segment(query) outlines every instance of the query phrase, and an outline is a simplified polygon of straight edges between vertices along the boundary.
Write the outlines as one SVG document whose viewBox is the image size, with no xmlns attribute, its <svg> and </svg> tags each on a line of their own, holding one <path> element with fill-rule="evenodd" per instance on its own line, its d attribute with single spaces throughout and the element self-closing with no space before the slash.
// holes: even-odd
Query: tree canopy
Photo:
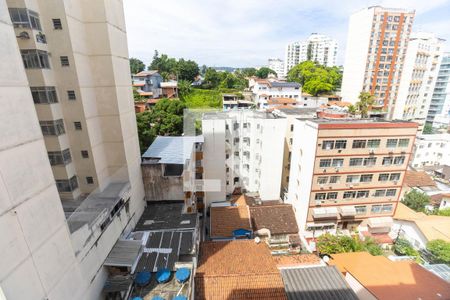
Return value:
<svg viewBox="0 0 450 300">
<path fill-rule="evenodd" d="M 312 61 L 304 61 L 291 69 L 288 73 L 287 77 L 288 81 L 292 81 L 300 83 L 302 86 L 302 90 L 314 96 L 325 93 L 333 92 L 340 88 L 342 79 L 342 75 L 337 67 L 328 67 L 324 66 Z"/>
<path fill-rule="evenodd" d="M 374 97 L 371 93 L 367 92 L 361 92 L 359 96 L 358 95 L 359 101 L 355 103 L 355 107 L 357 112 L 361 115 L 362 118 L 366 118 L 368 117 L 368 113 L 371 106 L 374 102 Z"/>
<path fill-rule="evenodd" d="M 421 212 L 425 211 L 425 206 L 429 204 L 430 202 L 430 197 L 424 193 L 421 192 L 414 189 L 410 190 L 412 191 L 407 192 L 401 202 L 410 208 L 416 211 Z"/>
<path fill-rule="evenodd" d="M 261 67 L 255 72 L 255 76 L 257 76 L 259 78 L 264 79 L 268 77 L 270 73 L 271 74 L 275 74 L 273 75 L 277 76 L 277 73 L 273 70 L 267 67 Z"/>
<path fill-rule="evenodd" d="M 145 64 L 140 60 L 136 58 L 131 58 L 129 59 L 130 67 L 131 74 L 136 74 L 144 70 L 145 68 Z"/>
<path fill-rule="evenodd" d="M 351 252 L 366 251 L 374 255 L 381 255 L 383 252 L 380 246 L 371 239 L 367 238 L 362 242 L 358 237 L 351 237 L 343 235 L 334 235 L 327 233 L 318 237 L 316 245 L 317 250 L 322 254 L 331 254 Z"/>
<path fill-rule="evenodd" d="M 432 134 L 433 132 L 433 128 L 432 124 L 428 123 L 427 123 L 424 125 L 423 132 L 421 133 L 426 134 Z"/>
<path fill-rule="evenodd" d="M 222 88 L 229 89 L 243 89 L 247 86 L 247 81 L 244 74 L 240 71 L 236 71 L 235 73 L 225 72 L 219 72 L 212 68 L 207 68 L 205 73 L 204 82 L 202 86 L 203 88 L 210 89 Z"/>
<path fill-rule="evenodd" d="M 428 251 L 432 254 L 433 258 L 432 259 L 432 263 L 441 263 L 450 264 L 450 242 L 447 242 L 443 240 L 437 239 L 438 240 L 433 240 L 428 242 L 426 247 Z"/>
<path fill-rule="evenodd" d="M 165 80 L 170 79 L 186 80 L 191 82 L 195 80 L 195 78 L 200 72 L 198 65 L 195 61 L 190 60 L 186 60 L 182 58 L 177 61 L 175 58 L 171 58 L 164 54 L 160 54 L 156 50 L 153 59 L 148 68 L 150 70 L 157 70 Z"/>
</svg>

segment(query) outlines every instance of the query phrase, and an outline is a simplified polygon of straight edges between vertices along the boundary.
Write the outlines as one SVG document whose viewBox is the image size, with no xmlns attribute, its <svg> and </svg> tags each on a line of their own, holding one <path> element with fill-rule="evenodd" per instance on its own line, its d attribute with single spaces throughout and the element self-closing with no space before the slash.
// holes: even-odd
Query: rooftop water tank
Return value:
<svg viewBox="0 0 450 300">
<path fill-rule="evenodd" d="M 165 268 L 158 271 L 157 271 L 156 275 L 156 279 L 158 283 L 164 283 L 168 281 L 170 277 L 171 273 L 169 269 Z"/>
<path fill-rule="evenodd" d="M 165 300 L 163 297 L 159 296 L 155 296 L 151 299 L 154 300 Z"/>
<path fill-rule="evenodd" d="M 177 296 L 171 299 L 174 300 L 187 300 L 188 298 L 187 297 L 183 295 L 178 295 L 180 296 Z"/>
<path fill-rule="evenodd" d="M 143 286 L 147 285 L 150 281 L 151 277 L 151 273 L 147 271 L 141 271 L 143 272 L 138 272 L 135 279 L 135 282 L 137 286 Z"/>
<path fill-rule="evenodd" d="M 190 269 L 186 268 L 180 268 L 176 271 L 175 276 L 177 281 L 181 283 L 183 283 L 187 281 L 189 279 L 190 275 Z"/>
</svg>

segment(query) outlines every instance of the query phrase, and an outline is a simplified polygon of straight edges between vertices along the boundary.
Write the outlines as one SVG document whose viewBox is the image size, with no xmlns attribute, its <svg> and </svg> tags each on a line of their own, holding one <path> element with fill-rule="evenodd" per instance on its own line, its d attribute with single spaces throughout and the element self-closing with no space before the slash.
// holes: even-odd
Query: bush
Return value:
<svg viewBox="0 0 450 300">
<path fill-rule="evenodd" d="M 450 208 L 444 208 L 446 209 L 439 210 L 437 211 L 437 215 L 442 216 L 446 216 L 450 217 Z"/>
<path fill-rule="evenodd" d="M 414 249 L 410 243 L 410 242 L 405 239 L 400 238 L 395 242 L 394 247 L 394 251 L 397 255 L 406 256 L 410 256 L 419 257 L 419 255 L 418 251 Z"/>
<path fill-rule="evenodd" d="M 221 93 L 217 90 L 209 90 L 195 89 L 194 87 L 190 93 L 184 96 L 184 100 L 188 108 L 222 108 L 222 98 Z"/>
<path fill-rule="evenodd" d="M 322 254 L 333 254 L 340 253 L 355 252 L 366 251 L 373 255 L 381 255 L 383 252 L 381 248 L 373 239 L 367 238 L 362 242 L 358 237 L 338 236 L 327 233 L 318 237 L 316 247 L 318 252 Z"/>
<path fill-rule="evenodd" d="M 450 243 L 443 240 L 437 239 L 439 240 L 433 240 L 429 242 L 428 242 L 426 247 L 428 251 L 432 254 L 433 258 L 432 259 L 432 263 L 441 263 L 450 264 Z"/>
</svg>

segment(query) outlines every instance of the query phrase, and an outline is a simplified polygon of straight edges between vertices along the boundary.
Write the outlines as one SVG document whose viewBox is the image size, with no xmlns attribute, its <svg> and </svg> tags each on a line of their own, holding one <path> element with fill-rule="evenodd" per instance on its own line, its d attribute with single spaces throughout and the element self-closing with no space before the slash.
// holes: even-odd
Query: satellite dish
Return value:
<svg viewBox="0 0 450 300">
<path fill-rule="evenodd" d="M 25 31 L 21 32 L 17 37 L 17 38 L 24 39 L 28 39 L 30 38 L 28 33 Z"/>
<path fill-rule="evenodd" d="M 330 257 L 326 255 L 323 257 L 323 261 L 326 263 L 328 263 L 330 261 Z"/>
</svg>

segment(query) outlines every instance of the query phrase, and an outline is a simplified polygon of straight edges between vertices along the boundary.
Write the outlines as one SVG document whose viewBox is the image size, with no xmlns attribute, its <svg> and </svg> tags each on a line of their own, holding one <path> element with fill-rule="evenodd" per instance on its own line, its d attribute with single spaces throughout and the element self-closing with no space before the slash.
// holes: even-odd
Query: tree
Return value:
<svg viewBox="0 0 450 300">
<path fill-rule="evenodd" d="M 207 66 L 206 65 L 202 65 L 201 70 L 200 68 L 200 73 L 202 76 L 206 76 L 205 75 L 207 69 Z"/>
<path fill-rule="evenodd" d="M 358 95 L 359 101 L 355 103 L 356 108 L 357 110 L 360 114 L 362 118 L 367 118 L 369 109 L 374 102 L 374 96 L 368 92 L 361 92 L 359 96 Z"/>
<path fill-rule="evenodd" d="M 401 238 L 400 238 L 396 240 L 393 248 L 395 253 L 402 256 L 411 256 L 418 257 L 420 256 L 418 251 L 414 249 L 408 240 Z"/>
<path fill-rule="evenodd" d="M 442 209 L 437 211 L 437 215 L 442 216 L 446 216 L 450 217 L 450 208 L 444 208 L 446 209 Z"/>
<path fill-rule="evenodd" d="M 433 258 L 432 259 L 432 263 L 441 263 L 450 264 L 450 243 L 443 240 L 437 239 L 438 240 L 433 240 L 428 242 L 426 247 L 428 251 L 432 254 Z"/>
<path fill-rule="evenodd" d="M 133 88 L 133 97 L 135 102 L 141 102 L 145 100 L 145 97 L 142 96 L 138 93 L 136 88 Z"/>
<path fill-rule="evenodd" d="M 430 202 L 430 197 L 424 193 L 421 192 L 414 189 L 412 189 L 412 190 L 405 194 L 403 200 L 402 198 L 402 203 L 409 207 L 410 208 L 416 211 L 422 212 L 425 210 L 425 206 L 429 204 Z"/>
<path fill-rule="evenodd" d="M 222 79 L 220 74 L 216 70 L 212 68 L 208 68 L 205 73 L 204 80 L 204 84 L 203 84 L 205 88 L 217 88 L 219 85 Z"/>
<path fill-rule="evenodd" d="M 184 80 L 188 81 L 193 82 L 195 79 L 199 74 L 199 69 L 198 65 L 195 61 L 189 60 L 185 60 L 182 58 L 180 59 L 179 59 L 176 65 L 176 70 L 178 77 L 177 75 L 178 80 Z"/>
<path fill-rule="evenodd" d="M 356 114 L 356 107 L 354 105 L 350 105 L 349 104 L 348 109 L 349 114 L 354 115 Z"/>
<path fill-rule="evenodd" d="M 191 83 L 188 81 L 184 80 L 180 80 L 179 82 L 178 80 L 178 90 L 179 98 L 184 101 L 186 97 L 192 90 Z"/>
<path fill-rule="evenodd" d="M 424 125 L 423 132 L 421 133 L 426 134 L 432 134 L 433 132 L 433 127 L 431 123 L 427 123 Z"/>
<path fill-rule="evenodd" d="M 255 74 L 258 78 L 264 79 L 268 77 L 270 73 L 271 74 L 275 74 L 273 75 L 277 76 L 277 73 L 273 70 L 267 67 L 262 67 L 258 69 Z"/>
<path fill-rule="evenodd" d="M 159 55 L 158 51 L 156 49 L 152 61 L 148 67 L 148 70 L 158 70 L 158 71 L 164 79 L 165 80 L 173 78 L 174 79 L 176 78 L 176 74 L 177 62 L 175 58 L 170 58 L 165 54 Z"/>
<path fill-rule="evenodd" d="M 334 235 L 327 233 L 320 236 L 317 240 L 316 247 L 320 254 L 329 254 L 352 252 L 366 251 L 374 255 L 381 255 L 383 252 L 381 248 L 374 240 L 367 238 L 362 242 L 358 237 L 352 237 L 340 235 Z"/>
<path fill-rule="evenodd" d="M 129 59 L 130 67 L 131 74 L 136 74 L 144 70 L 145 68 L 145 64 L 140 60 L 136 58 L 131 58 Z"/>
<path fill-rule="evenodd" d="M 248 77 L 255 76 L 257 71 L 255 68 L 242 68 L 244 69 L 240 69 L 241 74 L 245 77 Z"/>
<path fill-rule="evenodd" d="M 288 73 L 287 77 L 288 81 L 292 81 L 297 82 L 301 84 L 304 91 L 314 96 L 316 96 L 323 93 L 327 93 L 335 91 L 341 86 L 342 76 L 337 67 L 329 67 L 323 66 L 315 62 L 311 61 L 304 61 L 291 69 Z"/>
</svg>

